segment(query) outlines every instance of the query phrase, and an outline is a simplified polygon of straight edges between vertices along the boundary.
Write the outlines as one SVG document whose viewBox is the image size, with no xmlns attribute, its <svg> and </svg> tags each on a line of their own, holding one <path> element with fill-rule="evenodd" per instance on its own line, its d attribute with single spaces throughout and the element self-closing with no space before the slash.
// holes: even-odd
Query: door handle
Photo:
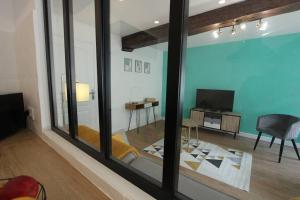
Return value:
<svg viewBox="0 0 300 200">
<path fill-rule="evenodd" d="M 90 94 L 93 101 L 95 98 L 95 93 L 96 93 L 94 89 L 91 89 Z"/>
</svg>

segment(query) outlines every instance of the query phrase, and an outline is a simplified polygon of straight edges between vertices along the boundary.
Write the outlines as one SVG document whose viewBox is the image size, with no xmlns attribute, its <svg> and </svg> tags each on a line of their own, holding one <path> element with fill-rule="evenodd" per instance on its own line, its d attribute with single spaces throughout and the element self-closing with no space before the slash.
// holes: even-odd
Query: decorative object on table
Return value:
<svg viewBox="0 0 300 200">
<path fill-rule="evenodd" d="M 199 143 L 196 139 L 191 139 L 190 142 L 182 145 L 182 150 L 180 154 L 180 166 L 222 182 L 245 191 L 249 192 L 251 172 L 252 162 L 252 155 L 248 153 L 239 150 L 227 148 L 210 143 L 206 142 L 200 140 Z M 157 142 L 145 148 L 144 151 L 152 155 L 163 159 L 164 153 L 164 139 L 162 139 Z M 191 149 L 189 150 L 188 145 Z"/>
<path fill-rule="evenodd" d="M 132 59 L 128 58 L 124 58 L 124 71 L 127 72 L 132 72 Z"/>
<path fill-rule="evenodd" d="M 21 199 L 25 199 L 30 200 L 28 199 L 37 200 L 47 200 L 46 193 L 44 186 L 33 178 L 28 176 L 18 176 L 18 177 L 6 179 L 0 179 L 0 183 L 5 182 L 2 186 L 2 188 L 0 185 L 0 199 L 12 199 L 16 200 Z"/>
<path fill-rule="evenodd" d="M 140 73 L 142 73 L 143 67 L 143 62 L 140 60 L 135 60 L 135 72 Z"/>
<path fill-rule="evenodd" d="M 147 97 L 146 99 L 145 97 L 145 102 L 153 102 L 157 101 L 156 98 L 151 97 Z"/>
<path fill-rule="evenodd" d="M 153 108 L 153 113 L 155 126 L 156 128 L 156 122 L 155 107 L 159 105 L 159 101 L 155 101 L 151 102 L 141 101 L 143 102 L 130 102 L 125 104 L 125 109 L 128 110 L 129 110 L 129 119 L 128 132 L 130 129 L 131 123 L 133 111 L 136 111 L 136 117 L 137 133 L 139 133 L 140 119 L 140 112 L 142 109 L 146 109 L 146 116 L 147 126 L 149 123 L 149 109 L 152 108 Z"/>
<path fill-rule="evenodd" d="M 298 137 L 300 132 L 300 118 L 294 116 L 281 114 L 268 114 L 270 115 L 265 115 L 258 117 L 256 129 L 259 133 L 255 144 L 254 149 L 255 150 L 262 134 L 263 133 L 269 134 L 269 135 L 273 136 L 271 140 L 270 147 L 271 148 L 274 141 L 277 138 L 281 139 L 281 143 L 278 162 L 280 164 L 283 151 L 285 140 L 291 140 L 298 158 L 300 161 L 300 158 L 297 146 L 295 141 Z"/>
<path fill-rule="evenodd" d="M 144 73 L 149 74 L 150 74 L 151 71 L 150 64 L 149 62 L 144 62 Z"/>
</svg>

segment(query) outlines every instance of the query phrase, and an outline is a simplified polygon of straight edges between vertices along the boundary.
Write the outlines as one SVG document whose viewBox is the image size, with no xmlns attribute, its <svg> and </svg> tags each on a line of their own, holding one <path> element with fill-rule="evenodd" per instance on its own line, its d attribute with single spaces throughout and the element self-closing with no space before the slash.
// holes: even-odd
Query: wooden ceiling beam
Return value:
<svg viewBox="0 0 300 200">
<path fill-rule="evenodd" d="M 261 19 L 295 11 L 300 10 L 300 0 L 247 0 L 242 2 L 230 5 L 203 13 L 189 17 L 188 20 L 188 35 L 190 36 L 224 27 L 230 26 L 236 23 L 249 22 Z M 164 24 L 159 26 L 142 31 L 134 33 L 130 35 L 122 37 L 122 51 L 132 51 L 135 49 L 166 42 L 168 41 L 169 28 L 169 24 Z"/>
</svg>

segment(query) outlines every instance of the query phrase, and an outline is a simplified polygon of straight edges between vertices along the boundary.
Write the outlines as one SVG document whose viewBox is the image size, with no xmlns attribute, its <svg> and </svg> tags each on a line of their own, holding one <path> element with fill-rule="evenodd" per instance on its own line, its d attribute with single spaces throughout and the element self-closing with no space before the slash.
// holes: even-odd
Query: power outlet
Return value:
<svg viewBox="0 0 300 200">
<path fill-rule="evenodd" d="M 34 122 L 35 118 L 34 108 L 30 107 L 29 108 L 28 106 L 29 116 Z"/>
</svg>

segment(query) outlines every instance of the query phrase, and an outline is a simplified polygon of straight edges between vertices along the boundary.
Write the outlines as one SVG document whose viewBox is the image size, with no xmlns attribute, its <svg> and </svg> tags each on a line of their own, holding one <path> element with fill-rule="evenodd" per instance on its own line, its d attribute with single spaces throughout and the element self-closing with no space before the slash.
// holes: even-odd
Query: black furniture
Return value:
<svg viewBox="0 0 300 200">
<path fill-rule="evenodd" d="M 269 115 L 265 115 L 258 117 L 257 123 L 257 127 L 256 128 L 259 133 L 255 144 L 254 149 L 255 150 L 260 139 L 262 133 L 265 133 L 270 135 L 273 136 L 270 145 L 270 149 L 274 141 L 276 137 L 277 138 L 281 139 L 281 143 L 279 157 L 278 163 L 279 162 L 280 164 L 285 141 L 286 140 L 291 140 L 298 158 L 300 160 L 299 152 L 298 151 L 295 140 L 298 136 L 300 131 L 300 119 L 297 117 L 292 116 L 288 115 L 278 114 L 271 114 Z"/>
<path fill-rule="evenodd" d="M 206 110 L 216 111 L 221 112 L 219 111 L 226 112 L 232 112 L 233 110 L 234 98 L 235 92 L 230 90 L 222 90 L 202 89 L 197 89 L 196 102 L 196 107 L 199 108 Z"/>
<path fill-rule="evenodd" d="M 26 128 L 26 120 L 27 112 L 24 112 L 24 108 L 23 97 L 22 93 L 14 93 L 16 94 L 12 94 L 0 95 L 0 139 L 4 138 L 10 134 L 15 132 L 20 129 Z"/>
</svg>

